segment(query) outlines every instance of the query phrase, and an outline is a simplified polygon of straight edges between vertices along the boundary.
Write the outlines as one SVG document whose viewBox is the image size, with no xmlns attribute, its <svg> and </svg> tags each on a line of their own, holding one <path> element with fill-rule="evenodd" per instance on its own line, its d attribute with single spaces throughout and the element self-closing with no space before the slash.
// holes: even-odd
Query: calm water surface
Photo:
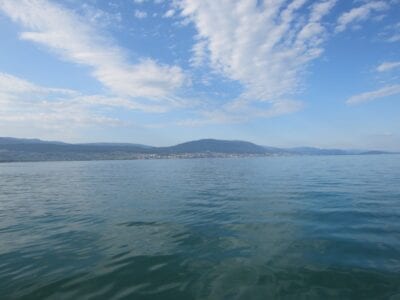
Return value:
<svg viewBox="0 0 400 300">
<path fill-rule="evenodd" d="M 400 155 L 383 156 L 284 157 L 227 159 L 22 163 L 0 164 L 0 299 L 6 299 L 312 299 L 400 299 Z"/>
</svg>

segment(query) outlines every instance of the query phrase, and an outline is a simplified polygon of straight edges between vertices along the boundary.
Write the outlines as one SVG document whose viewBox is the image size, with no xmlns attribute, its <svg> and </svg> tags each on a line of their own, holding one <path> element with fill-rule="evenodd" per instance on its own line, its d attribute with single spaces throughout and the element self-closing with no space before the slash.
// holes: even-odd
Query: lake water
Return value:
<svg viewBox="0 0 400 300">
<path fill-rule="evenodd" d="M 276 157 L 256 158 L 130 161 L 16 163 L 0 164 L 0 299 L 247 299 L 400 299 L 400 155 L 374 156 Z"/>
</svg>

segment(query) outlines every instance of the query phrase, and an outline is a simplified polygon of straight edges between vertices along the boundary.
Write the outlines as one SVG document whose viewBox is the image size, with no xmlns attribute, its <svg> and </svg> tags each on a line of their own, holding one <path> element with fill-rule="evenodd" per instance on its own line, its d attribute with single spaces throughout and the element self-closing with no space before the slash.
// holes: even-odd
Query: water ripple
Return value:
<svg viewBox="0 0 400 300">
<path fill-rule="evenodd" d="M 73 162 L 2 164 L 0 168 L 0 292 L 2 299 L 241 299 L 396 299 L 400 297 L 400 163 L 398 156 L 352 156 L 348 157 L 282 157 L 239 159 Z"/>
</svg>

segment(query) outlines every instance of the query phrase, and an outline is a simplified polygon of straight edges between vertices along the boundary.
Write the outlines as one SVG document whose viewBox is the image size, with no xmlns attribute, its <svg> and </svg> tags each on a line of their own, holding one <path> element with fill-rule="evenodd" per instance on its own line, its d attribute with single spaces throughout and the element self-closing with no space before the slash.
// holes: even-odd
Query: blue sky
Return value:
<svg viewBox="0 0 400 300">
<path fill-rule="evenodd" d="M 353 1 L 347 0 L 236 0 L 128 0 L 124 1 L 76 0 L 53 1 L 47 0 L 0 0 L 0 136 L 31 137 L 77 142 L 107 141 L 167 145 L 202 138 L 241 139 L 272 146 L 307 146 L 400 150 L 400 0 Z"/>
</svg>

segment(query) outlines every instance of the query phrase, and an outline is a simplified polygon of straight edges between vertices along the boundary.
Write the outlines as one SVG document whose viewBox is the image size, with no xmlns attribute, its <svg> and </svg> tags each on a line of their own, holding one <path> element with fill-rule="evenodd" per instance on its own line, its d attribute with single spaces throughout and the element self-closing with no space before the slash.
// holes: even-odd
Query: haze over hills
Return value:
<svg viewBox="0 0 400 300">
<path fill-rule="evenodd" d="M 56 141 L 45 141 L 38 139 L 25 139 L 9 137 L 0 137 L 0 145 L 22 144 L 65 144 L 67 143 Z"/>
<path fill-rule="evenodd" d="M 226 140 L 206 139 L 191 141 L 168 147 L 157 147 L 139 144 L 121 143 L 87 143 L 73 144 L 56 141 L 45 141 L 38 139 L 22 139 L 6 137 L 0 137 L 0 162 L 35 161 L 53 161 L 76 160 L 112 160 L 135 159 L 176 158 L 224 157 L 249 156 L 290 155 L 354 155 L 381 154 L 390 153 L 385 151 L 328 149 L 322 149 L 310 147 L 284 148 L 261 146 L 250 142 L 233 140 L 233 141 Z"/>
</svg>

